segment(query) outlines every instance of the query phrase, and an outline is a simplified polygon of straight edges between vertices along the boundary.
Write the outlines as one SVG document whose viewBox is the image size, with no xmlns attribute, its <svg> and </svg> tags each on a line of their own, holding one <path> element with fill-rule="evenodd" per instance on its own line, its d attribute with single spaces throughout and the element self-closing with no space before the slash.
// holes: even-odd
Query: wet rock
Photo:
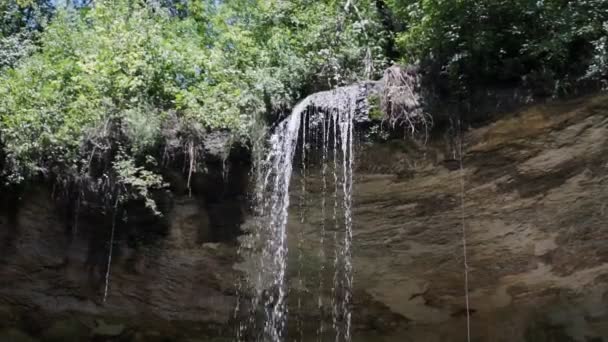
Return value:
<svg viewBox="0 0 608 342">
<path fill-rule="evenodd" d="M 470 311 L 474 341 L 592 341 L 608 336 L 608 232 L 606 221 L 608 214 L 608 95 L 597 96 L 527 108 L 465 133 L 462 172 L 459 157 L 450 138 L 434 137 L 425 143 L 407 140 L 371 141 L 358 146 L 354 192 L 354 335 L 366 341 L 425 341 L 464 341 L 466 321 L 462 235 L 463 218 L 467 234 Z M 69 312 L 96 318 L 122 317 L 98 326 L 98 335 L 144 341 L 232 336 L 237 271 L 236 238 L 249 213 L 246 192 L 248 167 L 237 167 L 234 159 L 225 184 L 221 168 L 193 176 L 192 198 L 176 189 L 163 224 L 129 216 L 120 224 L 111 265 L 107 302 L 102 302 L 108 258 L 109 222 L 83 216 L 74 235 L 50 196 L 51 190 L 42 188 L 24 194 L 17 210 L 4 210 L 0 215 L 0 306 L 8 308 L 0 317 L 13 317 L 3 326 L 0 341 L 41 335 L 84 334 L 86 330 L 74 322 L 54 323 L 47 318 Z M 291 206 L 289 228 L 290 317 L 301 317 L 308 336 L 314 336 L 321 319 L 331 326 L 333 270 L 333 241 L 324 240 L 325 256 L 320 256 L 323 188 L 319 168 L 308 169 L 306 192 L 293 185 L 291 195 L 295 202 L 306 194 L 305 219 L 300 219 L 300 205 Z M 15 322 L 25 333 L 6 329 Z M 294 172 L 293 184 L 301 184 L 300 172 Z M 332 196 L 325 198 L 328 211 L 334 204 Z M 304 299 L 298 313 L 297 298 Z M 321 281 L 327 290 L 318 292 Z M 322 265 L 327 266 L 323 275 L 319 271 Z M 82 323 L 90 330 L 96 326 Z M 319 310 L 318 297 L 324 302 Z"/>
<path fill-rule="evenodd" d="M 470 311 L 474 338 L 481 341 L 585 341 L 585 337 L 608 336 L 608 332 L 599 324 L 580 319 L 584 314 L 577 310 L 560 311 L 560 319 L 549 318 L 546 325 L 529 328 L 526 319 L 532 312 L 549 317 L 559 309 L 551 303 L 567 303 L 578 310 L 595 312 L 608 302 L 600 297 L 608 287 L 608 232 L 605 225 L 608 175 L 608 96 L 601 95 L 572 101 L 530 107 L 479 128 L 467 131 L 463 144 L 463 172 L 455 145 L 436 138 L 422 145 L 378 141 L 360 146 L 357 162 L 353 215 L 354 229 L 354 261 L 357 308 L 367 308 L 380 302 L 387 318 L 391 314 L 406 318 L 409 332 L 403 337 L 415 340 L 434 340 L 425 331 L 434 330 L 439 341 L 463 341 L 465 309 L 462 228 L 463 221 L 467 232 Z M 288 237 L 306 236 L 304 256 L 319 249 L 321 213 L 321 180 L 318 172 L 308 170 L 306 223 L 291 222 Z M 383 331 L 390 331 L 380 313 L 356 308 L 354 314 L 361 331 L 377 327 Z M 296 187 L 292 193 L 293 199 L 303 196 Z M 297 238 L 291 238 L 290 249 L 298 246 Z M 297 216 L 299 208 L 292 208 L 290 215 Z M 302 181 L 296 173 L 293 182 L 298 184 Z M 297 258 L 295 250 L 289 258 Z"/>
<path fill-rule="evenodd" d="M 76 342 L 88 340 L 91 335 L 90 329 L 85 324 L 74 318 L 69 319 L 59 320 L 55 322 L 46 330 L 42 334 L 43 341 L 48 342 Z"/>
<path fill-rule="evenodd" d="M 34 338 L 33 338 L 25 333 L 13 328 L 1 331 L 0 332 L 0 341 L 7 342 L 38 342 L 40 341 Z"/>
<path fill-rule="evenodd" d="M 121 323 L 126 334 L 127 327 L 149 326 L 153 322 L 164 322 L 170 332 L 176 322 L 196 322 L 200 325 L 228 322 L 233 313 L 235 273 L 231 268 L 236 252 L 233 242 L 216 242 L 212 249 L 202 245 L 209 240 L 209 232 L 217 227 L 210 225 L 205 203 L 200 197 L 176 197 L 165 216 L 166 226 L 148 225 L 145 217 L 130 217 L 126 214 L 117 226 L 116 236 L 108 282 L 107 302 L 102 302 L 108 261 L 108 251 L 111 220 L 101 220 L 98 216 L 80 215 L 77 234 L 68 228 L 58 204 L 51 200 L 51 191 L 41 187 L 26 194 L 15 219 L 0 220 L 0 232 L 1 244 L 10 244 L 10 248 L 4 249 L 0 271 L 0 306 L 8 308 L 7 316 L 14 316 L 15 323 L 33 336 L 60 336 L 64 330 L 69 335 L 81 335 L 80 327 L 67 322 L 52 324 L 55 320 L 70 312 L 89 317 L 123 317 Z M 16 315 L 9 312 L 17 307 L 22 314 Z M 184 331 L 194 331 L 194 327 L 186 327 Z M 238 218 L 241 212 L 231 215 Z"/>
<path fill-rule="evenodd" d="M 7 305 L 0 305 L 0 329 L 3 328 L 8 327 L 12 321 L 16 320 L 16 316 L 11 307 Z"/>
<path fill-rule="evenodd" d="M 125 330 L 125 325 L 119 323 L 111 324 L 107 323 L 103 320 L 98 320 L 96 323 L 96 327 L 92 330 L 93 335 L 103 337 L 115 337 L 119 336 L 123 334 Z"/>
</svg>

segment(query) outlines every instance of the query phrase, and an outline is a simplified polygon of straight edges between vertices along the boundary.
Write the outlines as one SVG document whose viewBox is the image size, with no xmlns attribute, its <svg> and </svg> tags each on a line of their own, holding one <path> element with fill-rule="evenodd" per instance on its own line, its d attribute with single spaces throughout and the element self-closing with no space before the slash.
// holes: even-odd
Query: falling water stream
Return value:
<svg viewBox="0 0 608 342">
<path fill-rule="evenodd" d="M 106 271 L 105 276 L 105 280 L 103 296 L 103 303 L 107 301 L 109 287 L 111 266 L 112 262 L 113 249 L 115 233 L 116 228 L 116 224 L 119 200 L 120 196 L 120 192 L 117 192 L 116 199 L 113 208 L 112 220 L 110 240 L 109 239 L 108 257 Z"/>
<path fill-rule="evenodd" d="M 247 279 L 252 292 L 248 312 L 249 318 L 241 321 L 237 341 L 279 342 L 287 339 L 288 310 L 287 304 L 288 288 L 287 283 L 288 264 L 287 227 L 290 198 L 289 190 L 295 153 L 300 145 L 301 151 L 301 192 L 305 196 L 308 158 L 307 149 L 315 149 L 321 156 L 322 197 L 319 205 L 323 216 L 319 229 L 321 239 L 318 253 L 320 260 L 317 305 L 320 315 L 317 329 L 317 339 L 321 340 L 326 330 L 323 313 L 325 309 L 323 293 L 329 291 L 324 286 L 331 286 L 332 300 L 332 325 L 336 342 L 351 341 L 351 309 L 353 278 L 352 255 L 352 232 L 353 150 L 353 134 L 355 113 L 362 109 L 360 87 L 352 86 L 312 95 L 300 102 L 286 119 L 278 125 L 268 140 L 268 153 L 259 166 L 256 193 L 256 221 L 247 246 L 258 253 L 251 254 L 256 259 Z M 333 284 L 325 284 L 322 280 L 327 269 L 325 261 L 328 229 L 333 230 Z M 303 231 L 298 234 L 298 286 L 300 291 L 304 286 L 302 270 L 302 251 Z M 306 200 L 303 196 L 300 200 L 300 223 L 305 224 Z M 303 319 L 298 315 L 295 324 L 299 340 L 303 338 Z M 326 217 L 328 195 L 334 200 L 332 219 Z M 297 297 L 298 312 L 302 310 L 302 297 Z"/>
<path fill-rule="evenodd" d="M 270 275 L 270 283 L 258 292 L 263 298 L 265 318 L 263 328 L 264 340 L 273 341 L 282 341 L 285 333 L 287 314 L 286 305 L 287 237 L 286 227 L 288 215 L 289 201 L 289 188 L 293 164 L 293 158 L 296 149 L 301 120 L 301 115 L 292 115 L 285 122 L 281 124 L 271 138 L 270 143 L 270 152 L 265 162 L 261 189 L 266 194 L 261 203 L 262 207 L 261 214 L 266 217 L 260 221 L 261 225 L 259 228 L 267 233 L 262 255 L 262 276 Z"/>
</svg>

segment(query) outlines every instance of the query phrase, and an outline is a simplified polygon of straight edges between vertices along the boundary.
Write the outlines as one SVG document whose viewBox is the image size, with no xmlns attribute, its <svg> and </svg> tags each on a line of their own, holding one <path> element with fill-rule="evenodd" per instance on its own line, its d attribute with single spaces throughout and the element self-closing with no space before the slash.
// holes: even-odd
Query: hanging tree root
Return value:
<svg viewBox="0 0 608 342">
<path fill-rule="evenodd" d="M 432 125 L 432 117 L 423 111 L 422 100 L 420 93 L 420 76 L 414 66 L 403 67 L 395 65 L 385 70 L 382 80 L 383 84 L 382 90 L 380 96 L 380 109 L 385 115 L 385 119 L 393 128 L 402 125 L 413 134 L 419 131 L 421 126 L 425 133 Z"/>
</svg>

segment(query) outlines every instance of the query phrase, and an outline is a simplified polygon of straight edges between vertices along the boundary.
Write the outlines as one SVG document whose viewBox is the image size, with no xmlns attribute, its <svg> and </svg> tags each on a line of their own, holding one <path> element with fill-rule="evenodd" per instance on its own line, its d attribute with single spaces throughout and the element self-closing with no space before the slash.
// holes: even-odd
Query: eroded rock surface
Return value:
<svg viewBox="0 0 608 342">
<path fill-rule="evenodd" d="M 18 327 L 31 336 L 41 337 L 43 341 L 132 341 L 160 341 L 169 337 L 173 340 L 184 341 L 191 337 L 204 338 L 232 335 L 232 330 L 227 324 L 231 318 L 235 302 L 235 273 L 230 269 L 236 258 L 236 238 L 247 210 L 247 189 L 248 161 L 228 160 L 226 170 L 208 164 L 206 172 L 192 175 L 192 190 L 184 189 L 184 175 L 167 175 L 172 181 L 172 193 L 167 193 L 157 202 L 164 215 L 157 218 L 140 203 L 129 203 L 115 213 L 112 208 L 101 210 L 92 203 L 83 202 L 77 207 L 52 199 L 52 188 L 43 186 L 27 190 L 22 195 L 4 194 L 0 212 L 0 312 L 0 337 L 4 326 L 11 332 Z M 113 224 L 115 231 L 111 266 L 108 273 L 110 237 Z M 107 299 L 103 302 L 107 278 Z"/>
<path fill-rule="evenodd" d="M 608 96 L 600 95 L 566 102 L 535 106 L 506 116 L 490 125 L 466 131 L 463 143 L 463 172 L 460 168 L 457 141 L 434 137 L 424 144 L 402 139 L 358 145 L 354 192 L 354 262 L 355 276 L 354 341 L 463 341 L 465 335 L 464 276 L 462 237 L 463 216 L 467 234 L 472 330 L 475 341 L 600 341 L 608 339 L 608 208 Z M 231 320 L 235 297 L 236 227 L 246 216 L 248 204 L 244 192 L 246 171 L 222 186 L 223 176 L 193 178 L 193 185 L 210 191 L 173 196 L 168 213 L 159 221 L 132 218 L 120 224 L 111 271 L 107 303 L 102 303 L 110 223 L 97 217 L 82 215 L 76 234 L 47 190 L 31 190 L 18 201 L 2 193 L 4 211 L 0 215 L 0 299 L 0 336 L 27 336 L 56 336 L 62 333 L 90 337 L 103 331 L 106 340 L 154 341 L 170 335 L 173 340 L 232 336 Z M 317 310 L 319 267 L 325 261 L 320 256 L 321 184 L 318 170 L 308 170 L 304 223 L 297 198 L 303 198 L 300 175 L 294 174 L 289 228 L 290 320 L 304 322 L 306 336 L 314 336 L 321 316 L 331 325 L 330 296 L 331 271 L 325 270 L 324 312 Z M 301 310 L 297 310 L 297 298 L 303 299 Z M 58 323 L 47 318 L 62 317 Z"/>
<path fill-rule="evenodd" d="M 606 223 L 608 188 L 608 96 L 597 96 L 563 103 L 535 106 L 510 115 L 485 127 L 468 131 L 463 142 L 463 172 L 459 170 L 458 143 L 435 139 L 426 144 L 398 141 L 361 146 L 356 170 L 354 215 L 355 307 L 384 307 L 383 315 L 394 314 L 381 328 L 394 331 L 394 340 L 431 341 L 461 341 L 466 339 L 462 234 L 463 217 L 467 234 L 472 328 L 473 336 L 481 341 L 586 341 L 595 338 L 608 338 L 608 281 L 608 231 Z M 314 255 L 319 246 L 319 176 L 311 175 L 306 225 L 293 220 L 290 232 L 292 249 L 297 245 L 298 230 L 304 230 L 304 255 Z M 366 310 L 355 309 L 355 321 L 363 330 L 376 328 L 373 318 L 359 315 Z M 313 293 L 316 279 L 308 284 L 307 291 Z M 556 334 L 562 334 L 565 339 L 555 339 Z M 460 191 L 464 180 L 464 194 Z"/>
</svg>

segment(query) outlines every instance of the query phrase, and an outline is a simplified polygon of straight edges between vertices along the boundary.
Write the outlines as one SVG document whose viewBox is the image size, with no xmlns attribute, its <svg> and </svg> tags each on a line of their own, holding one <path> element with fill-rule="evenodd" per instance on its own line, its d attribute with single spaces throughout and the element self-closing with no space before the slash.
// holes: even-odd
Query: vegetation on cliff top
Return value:
<svg viewBox="0 0 608 342">
<path fill-rule="evenodd" d="M 287 110 L 307 91 L 348 83 L 364 77 L 374 77 L 373 73 L 384 66 L 382 26 L 375 24 L 375 8 L 371 2 L 359 1 L 348 6 L 336 1 L 261 1 L 241 0 L 225 2 L 213 1 L 171 2 L 116 0 L 100 0 L 85 4 L 79 2 L 57 5 L 50 15 L 46 8 L 52 3 L 45 0 L 8 0 L 2 4 L 3 17 L 0 41 L 3 51 L 0 73 L 0 131 L 4 156 L 1 169 L 3 182 L 18 183 L 41 176 L 71 181 L 83 177 L 114 180 L 125 185 L 144 180 L 145 171 L 157 172 L 167 150 L 175 146 L 193 160 L 205 133 L 210 130 L 227 129 L 238 138 L 252 135 L 254 123 L 258 118 Z M 122 175 L 126 169 L 139 171 Z M 133 165 L 124 169 L 126 160 Z"/>
<path fill-rule="evenodd" d="M 589 83 L 596 88 L 608 79 L 608 2 L 601 0 L 299 0 L 284 1 L 270 0 L 193 1 L 183 0 L 0 0 L 0 181 L 5 184 L 18 184 L 42 177 L 63 183 L 94 183 L 106 179 L 130 193 L 147 197 L 149 189 L 164 187 L 159 175 L 166 158 L 181 153 L 191 168 L 201 161 L 198 149 L 207 131 L 225 129 L 237 138 L 255 135 L 260 121 L 288 110 L 297 100 L 312 92 L 380 75 L 391 62 L 418 63 L 423 73 L 450 94 L 465 98 L 473 87 L 500 84 L 525 86 L 545 95 L 565 94 Z"/>
<path fill-rule="evenodd" d="M 452 93 L 459 93 L 465 96 L 476 86 L 508 85 L 526 87 L 539 95 L 567 95 L 582 87 L 597 88 L 599 82 L 606 86 L 608 65 L 608 1 L 602 0 L 386 0 L 393 12 L 392 24 L 396 32 L 395 39 L 399 58 L 406 62 L 417 62 L 437 80 L 446 81 Z"/>
</svg>

